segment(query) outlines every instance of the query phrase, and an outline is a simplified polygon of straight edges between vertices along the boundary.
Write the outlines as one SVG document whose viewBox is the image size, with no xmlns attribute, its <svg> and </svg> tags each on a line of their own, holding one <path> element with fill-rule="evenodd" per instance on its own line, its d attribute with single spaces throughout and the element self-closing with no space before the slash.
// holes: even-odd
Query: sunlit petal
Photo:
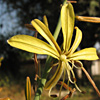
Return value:
<svg viewBox="0 0 100 100">
<path fill-rule="evenodd" d="M 33 19 L 35 20 L 31 20 L 33 21 L 31 22 L 35 29 L 47 40 L 50 44 L 57 52 L 61 53 L 60 47 L 58 45 L 51 33 L 46 25 L 39 20 L 37 19 Z"/>
<path fill-rule="evenodd" d="M 74 53 L 73 54 L 68 56 L 69 59 L 76 60 L 97 60 L 98 58 L 96 51 L 96 49 L 94 48 L 87 48 L 83 49 Z"/>
<path fill-rule="evenodd" d="M 61 21 L 63 34 L 63 38 L 64 40 L 63 45 L 63 49 L 67 52 L 69 50 L 71 42 L 73 32 L 74 28 L 74 23 L 75 17 L 73 7 L 69 2 L 67 5 L 66 3 L 63 7 L 62 5 L 61 14 Z"/>
<path fill-rule="evenodd" d="M 40 54 L 46 54 L 58 59 L 59 57 L 59 53 L 52 47 L 48 44 L 39 39 L 36 38 L 28 35 L 17 35 L 15 36 L 14 36 L 7 41 L 11 46 L 21 49 L 26 51 L 35 53 Z"/>
<path fill-rule="evenodd" d="M 62 64 L 64 63 L 60 62 L 58 67 L 55 73 L 51 79 L 46 83 L 45 88 L 46 89 L 48 90 L 54 87 L 57 83 L 61 77 L 61 76 L 63 72 L 64 68 Z"/>
<path fill-rule="evenodd" d="M 77 27 L 75 27 L 76 31 L 76 34 L 74 42 L 69 52 L 68 51 L 69 55 L 71 54 L 76 50 L 80 43 L 82 39 L 82 34 L 81 30 Z"/>
</svg>

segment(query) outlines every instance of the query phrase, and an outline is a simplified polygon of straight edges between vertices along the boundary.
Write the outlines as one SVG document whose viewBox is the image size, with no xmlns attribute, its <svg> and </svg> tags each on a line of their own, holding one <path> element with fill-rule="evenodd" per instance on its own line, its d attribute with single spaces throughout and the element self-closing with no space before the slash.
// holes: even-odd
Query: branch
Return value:
<svg viewBox="0 0 100 100">
<path fill-rule="evenodd" d="M 88 73 L 85 69 L 84 67 L 81 67 L 88 79 L 94 88 L 100 98 L 100 92 L 92 79 Z"/>
</svg>

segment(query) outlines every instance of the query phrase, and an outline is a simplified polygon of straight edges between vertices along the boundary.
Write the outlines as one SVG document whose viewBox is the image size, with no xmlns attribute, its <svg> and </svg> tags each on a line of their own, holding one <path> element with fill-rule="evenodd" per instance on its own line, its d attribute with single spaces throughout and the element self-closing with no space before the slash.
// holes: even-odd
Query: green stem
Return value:
<svg viewBox="0 0 100 100">
<path fill-rule="evenodd" d="M 55 30 L 54 35 L 55 40 L 57 40 L 59 33 L 61 29 L 61 16 L 60 14 L 57 26 Z"/>
<path fill-rule="evenodd" d="M 35 93 L 35 97 L 34 100 L 39 100 L 43 90 L 44 85 L 45 85 L 48 74 L 50 72 L 51 68 L 50 67 L 50 63 L 52 59 L 50 56 L 48 56 L 46 61 L 45 68 L 43 75 L 40 81 L 39 82 L 36 94 Z"/>
<path fill-rule="evenodd" d="M 48 75 L 51 69 L 50 67 L 50 63 L 52 60 L 53 59 L 49 56 L 48 56 L 46 61 L 45 68 L 43 75 L 40 81 L 39 82 L 36 94 L 35 93 L 35 97 L 34 100 L 39 100 L 43 90 L 43 88 L 45 85 L 47 78 Z M 59 33 L 61 29 L 61 18 L 59 16 L 59 18 L 56 29 L 55 28 L 54 36 L 55 40 L 57 40 Z M 63 0 L 65 1 L 62 3 L 66 3 L 67 0 Z"/>
</svg>

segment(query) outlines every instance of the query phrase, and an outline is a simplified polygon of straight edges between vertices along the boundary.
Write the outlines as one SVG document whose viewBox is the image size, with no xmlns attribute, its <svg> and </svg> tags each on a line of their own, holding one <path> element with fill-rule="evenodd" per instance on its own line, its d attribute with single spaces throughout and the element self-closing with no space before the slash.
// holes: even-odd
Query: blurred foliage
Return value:
<svg viewBox="0 0 100 100">
<path fill-rule="evenodd" d="M 100 41 L 100 26 L 99 28 L 100 24 L 91 23 L 81 22 L 76 22 L 76 25 L 81 29 L 83 33 L 83 37 L 81 45 L 81 48 L 95 46 L 93 45 L 97 42 L 95 41 Z M 76 5 L 75 3 L 75 7 L 74 5 L 75 9 L 76 15 L 86 16 L 95 17 L 100 17 L 100 0 L 87 0 L 89 1 L 85 0 L 76 0 L 78 1 Z"/>
<path fill-rule="evenodd" d="M 9 37 L 10 37 L 12 36 L 8 35 L 5 36 L 1 34 L 0 37 L 0 56 L 4 57 L 3 58 L 2 64 L 0 68 L 0 73 L 5 72 L 5 74 L 9 74 L 10 71 L 13 75 L 14 75 L 18 73 L 19 72 L 20 64 L 21 61 L 26 60 L 32 58 L 32 54 L 21 50 L 19 50 L 8 45 L 7 42 L 6 42 Z"/>
<path fill-rule="evenodd" d="M 1 67 L 1 63 L 4 58 L 2 57 L 0 57 L 0 65 Z"/>
<path fill-rule="evenodd" d="M 42 19 L 43 15 L 47 15 L 45 16 L 49 17 L 49 22 L 51 26 L 51 30 L 55 28 L 56 27 L 52 25 L 55 24 L 53 25 L 57 24 L 54 22 L 57 22 L 59 15 L 58 17 L 60 10 L 60 8 L 61 0 L 45 0 L 47 1 L 41 0 L 33 0 L 35 1 L 31 0 L 15 0 L 17 1 L 9 0 L 3 0 L 3 2 L 5 2 L 7 4 L 8 8 L 9 12 L 10 11 L 9 9 L 15 10 L 17 11 L 17 15 L 20 19 L 19 21 L 19 25 L 23 26 L 25 24 L 30 23 L 32 19 L 37 18 Z"/>
<path fill-rule="evenodd" d="M 48 21 L 49 19 L 50 30 L 53 31 L 52 33 L 53 33 L 56 26 L 58 19 L 61 6 L 61 4 L 63 0 L 45 0 L 47 1 L 41 0 L 15 0 L 17 1 L 11 0 L 2 0 L 7 4 L 8 8 L 9 11 L 9 9 L 16 10 L 17 12 L 17 16 L 20 20 L 19 21 L 19 25 L 23 26 L 24 24 L 29 23 L 30 23 L 32 19 L 37 18 L 41 19 L 42 20 L 43 15 L 45 15 L 49 18 Z M 76 22 L 76 25 L 82 30 L 83 34 L 83 42 L 81 44 L 81 48 L 93 46 L 98 39 L 100 42 L 100 28 L 99 26 L 100 24 L 96 24 L 83 22 Z M 89 16 L 98 16 L 99 18 L 100 14 L 100 0 L 77 0 L 77 4 L 73 4 L 74 6 L 76 15 Z"/>
</svg>

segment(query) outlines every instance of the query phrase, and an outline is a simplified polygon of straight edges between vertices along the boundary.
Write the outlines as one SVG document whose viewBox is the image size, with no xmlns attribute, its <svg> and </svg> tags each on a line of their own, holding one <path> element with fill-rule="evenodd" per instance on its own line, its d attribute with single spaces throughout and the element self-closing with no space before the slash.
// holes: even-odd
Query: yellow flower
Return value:
<svg viewBox="0 0 100 100">
<path fill-rule="evenodd" d="M 75 77 L 73 69 L 73 67 L 78 67 L 74 64 L 76 63 L 80 64 L 82 67 L 82 63 L 79 61 L 77 60 L 94 60 L 98 59 L 98 57 L 96 53 L 96 49 L 91 47 L 92 48 L 86 48 L 82 50 L 75 52 L 75 51 L 79 45 L 82 39 L 82 34 L 81 30 L 77 27 L 75 27 L 76 33 L 75 39 L 72 46 L 71 47 L 71 43 L 74 27 L 74 23 L 75 17 L 73 8 L 71 4 L 69 3 L 63 5 L 61 11 L 61 22 L 62 26 L 63 40 L 63 49 L 61 49 L 52 35 L 48 27 L 48 25 L 46 25 L 39 20 L 37 19 L 32 20 L 32 23 L 33 27 L 49 42 L 47 43 L 41 40 L 31 36 L 25 35 L 18 35 L 14 36 L 7 41 L 11 46 L 24 50 L 35 53 L 40 54 L 44 54 L 49 55 L 58 60 L 59 62 L 59 64 L 55 73 L 53 77 L 46 83 L 45 88 L 46 89 L 48 90 L 54 87 L 57 83 L 61 77 L 64 71 L 64 75 L 65 75 L 67 71 L 68 79 L 70 82 L 75 84 Z M 72 75 L 74 80 L 71 79 L 71 75 Z"/>
</svg>

